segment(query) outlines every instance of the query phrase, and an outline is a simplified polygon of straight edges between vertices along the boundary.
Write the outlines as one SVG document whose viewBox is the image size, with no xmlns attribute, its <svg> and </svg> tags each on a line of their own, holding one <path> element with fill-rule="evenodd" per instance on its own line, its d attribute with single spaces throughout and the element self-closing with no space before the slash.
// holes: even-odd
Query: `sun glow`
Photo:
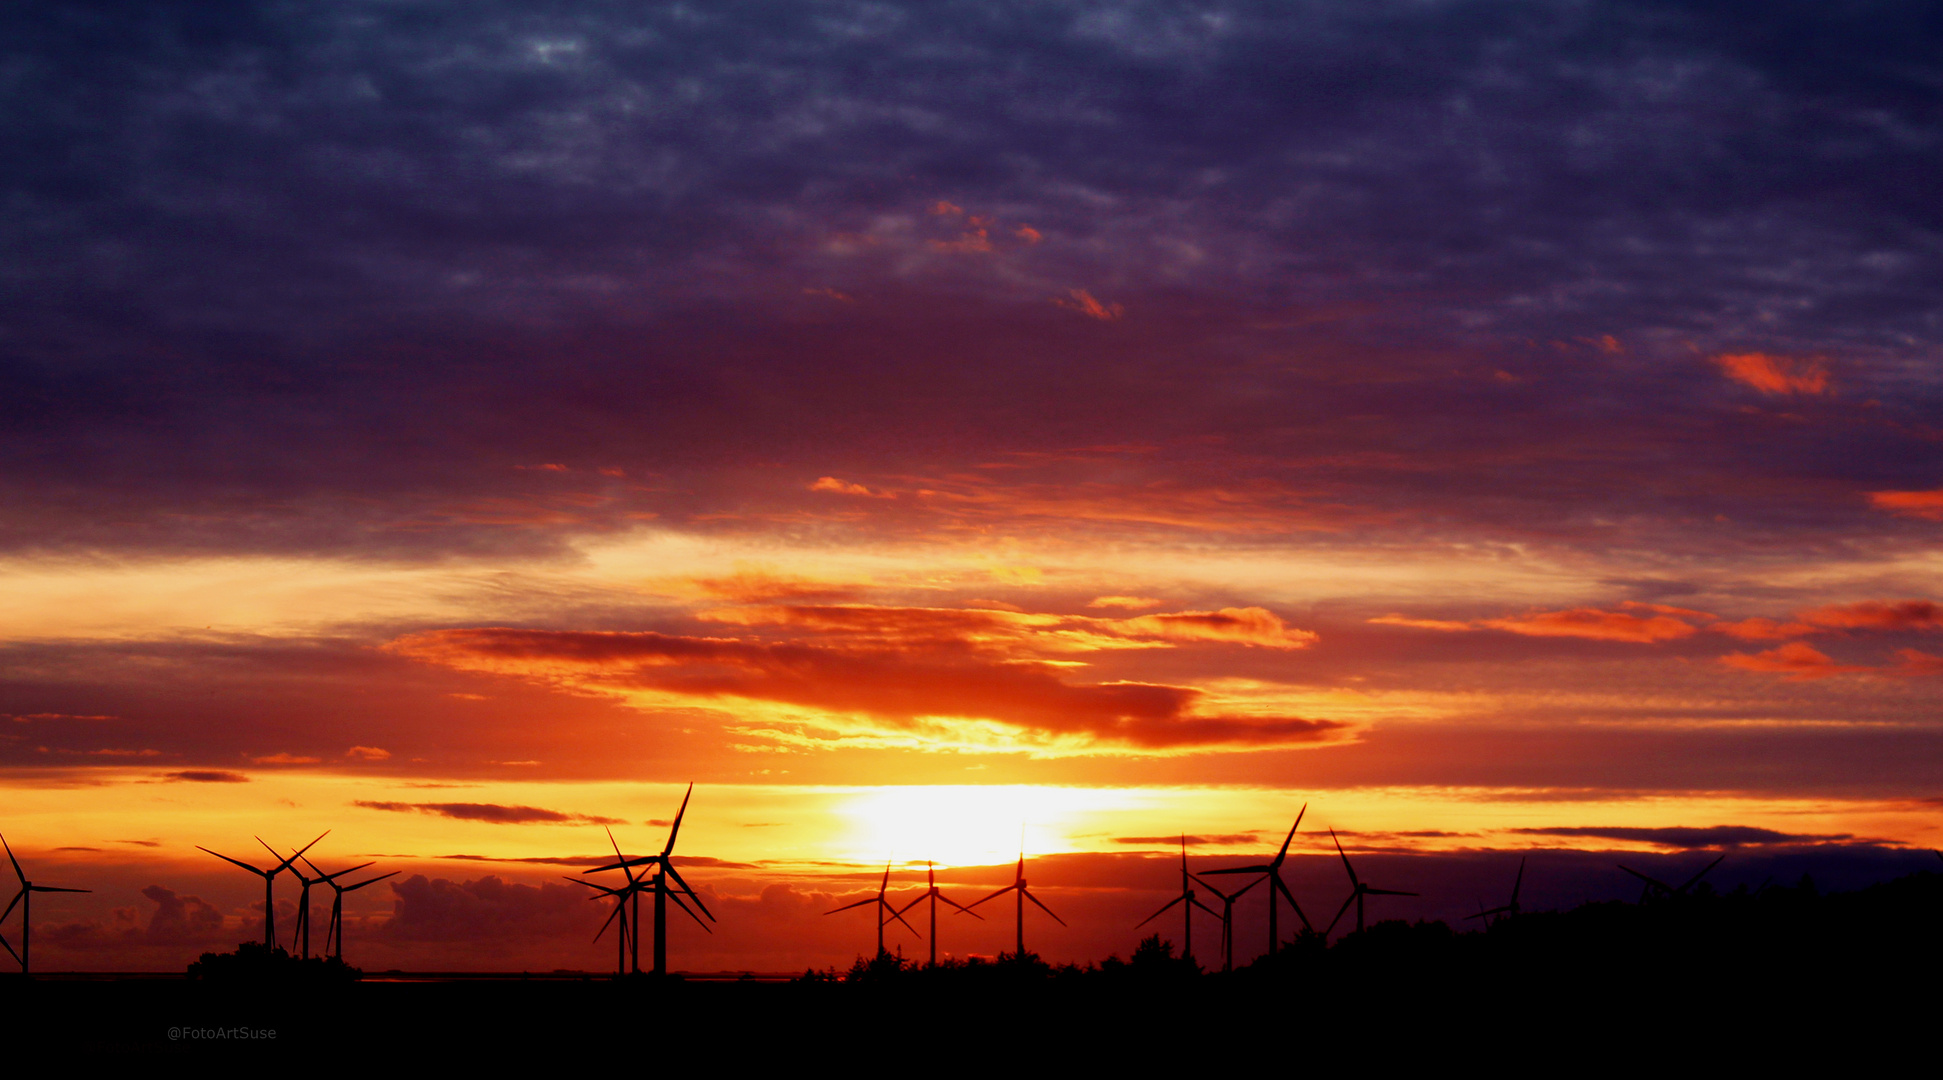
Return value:
<svg viewBox="0 0 1943 1080">
<path fill-rule="evenodd" d="M 1101 814 L 1145 808 L 1151 800 L 1140 791 L 1032 786 L 966 786 L 889 787 L 860 792 L 844 801 L 837 814 L 850 823 L 850 832 L 839 846 L 844 856 L 863 862 L 892 858 L 904 862 L 932 860 L 943 866 L 990 865 L 1014 861 L 1022 849 L 1028 857 L 1083 849 L 1076 832 L 1097 823 Z"/>
</svg>

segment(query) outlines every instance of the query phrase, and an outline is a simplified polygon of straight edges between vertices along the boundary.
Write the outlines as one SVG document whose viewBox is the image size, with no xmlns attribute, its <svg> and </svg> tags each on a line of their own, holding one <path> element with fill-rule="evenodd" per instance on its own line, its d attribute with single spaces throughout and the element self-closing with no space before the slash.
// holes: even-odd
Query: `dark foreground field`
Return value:
<svg viewBox="0 0 1943 1080">
<path fill-rule="evenodd" d="M 1943 984 L 1943 875 L 1921 874 L 1850 893 L 1821 895 L 1808 886 L 1679 897 L 1646 904 L 1597 904 L 1503 920 L 1486 933 L 1457 933 L 1440 923 L 1385 922 L 1332 944 L 1301 936 L 1276 958 L 1227 975 L 1196 973 L 1153 942 L 1128 961 L 1055 969 L 1029 961 L 917 972 L 890 961 L 830 981 L 615 980 L 607 977 L 369 979 L 341 985 L 214 984 L 159 977 L 0 979 L 0 1011 L 9 1052 L 78 1061 L 108 1056 L 163 1057 L 189 1061 L 357 1062 L 374 1068 L 409 1060 L 504 1065 L 542 1056 L 564 1069 L 899 1070 L 931 1065 L 949 1072 L 1151 1070 L 1180 1066 L 1207 1078 L 1260 1062 L 1279 1068 L 1485 1065 L 1503 1071 L 1592 1072 L 1815 1067 L 1848 1071 L 1874 1061 L 1929 1060 Z"/>
</svg>

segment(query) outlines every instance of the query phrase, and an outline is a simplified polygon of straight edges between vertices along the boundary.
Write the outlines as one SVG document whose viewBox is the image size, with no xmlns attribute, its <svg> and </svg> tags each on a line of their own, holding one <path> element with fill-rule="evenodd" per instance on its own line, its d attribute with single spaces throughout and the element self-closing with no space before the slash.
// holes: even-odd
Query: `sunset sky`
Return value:
<svg viewBox="0 0 1943 1080">
<path fill-rule="evenodd" d="M 1181 833 L 1198 869 L 1271 853 L 1305 803 L 1293 882 L 1307 914 L 1326 922 L 1347 892 L 1328 827 L 1379 885 L 1423 892 L 1380 913 L 1456 920 L 1499 897 L 1528 855 L 1527 906 L 1636 895 L 1614 859 L 1680 874 L 1723 852 L 1722 887 L 1779 874 L 1858 884 L 1934 863 L 1943 799 L 1943 169 L 1943 7 L 1927 3 L 1192 3 L 204 3 L 13 5 L 0 19 L 0 828 L 36 881 L 96 891 L 35 899 L 36 968 L 167 970 L 261 932 L 261 883 L 194 848 L 248 858 L 330 831 L 318 861 L 401 873 L 356 895 L 347 959 L 368 969 L 602 968 L 601 909 L 564 881 L 612 850 L 658 851 L 687 782 L 696 783 L 677 862 L 722 918 L 714 936 L 677 926 L 673 967 L 778 971 L 847 962 L 874 942 L 867 912 L 820 915 L 873 889 L 887 859 L 908 896 L 930 858 L 961 901 L 1009 883 L 1023 835 L 1034 891 L 1073 926 L 1029 921 L 1028 944 L 1056 961 L 1127 953 L 1173 885 Z M 1009 906 L 988 923 L 947 919 L 941 952 L 1010 948 Z M 1265 908 L 1250 894 L 1236 937 L 1261 952 Z"/>
</svg>

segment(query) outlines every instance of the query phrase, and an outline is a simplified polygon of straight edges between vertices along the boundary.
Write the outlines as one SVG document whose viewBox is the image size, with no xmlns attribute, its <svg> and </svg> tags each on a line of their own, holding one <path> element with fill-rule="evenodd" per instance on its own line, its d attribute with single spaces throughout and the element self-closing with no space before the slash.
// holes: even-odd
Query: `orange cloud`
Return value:
<svg viewBox="0 0 1943 1080">
<path fill-rule="evenodd" d="M 1085 289 L 1073 289 L 1068 292 L 1071 299 L 1053 298 L 1053 303 L 1099 321 L 1112 321 L 1121 318 L 1125 309 L 1118 303 L 1104 304 Z"/>
<path fill-rule="evenodd" d="M 420 632 L 388 643 L 387 650 L 424 662 L 462 669 L 541 678 L 591 692 L 624 694 L 650 690 L 703 702 L 724 699 L 772 702 L 870 721 L 880 729 L 920 735 L 950 717 L 993 723 L 1037 739 L 1078 741 L 1088 746 L 1141 751 L 1310 744 L 1340 738 L 1347 724 L 1299 717 L 1202 715 L 1194 711 L 1204 692 L 1188 687 L 1126 682 L 1079 684 L 1064 682 L 1056 671 L 984 658 L 962 648 L 860 649 L 679 636 L 650 632 L 567 632 L 487 627 Z"/>
<path fill-rule="evenodd" d="M 1043 238 L 1043 234 L 1032 227 L 1022 225 L 1013 233 L 1030 245 L 1039 243 Z"/>
<path fill-rule="evenodd" d="M 759 566 L 738 564 L 734 572 L 726 575 L 660 579 L 649 586 L 657 591 L 681 595 L 698 595 L 749 603 L 780 601 L 835 601 L 853 598 L 864 590 L 865 584 L 835 581 L 774 573 Z"/>
<path fill-rule="evenodd" d="M 1287 626 L 1279 616 L 1259 607 L 1152 614 L 1120 619 L 975 608 L 926 608 L 865 605 L 778 605 L 722 609 L 698 614 L 707 621 L 744 626 L 781 625 L 796 629 L 867 637 L 890 644 L 948 641 L 983 648 L 1022 646 L 1057 651 L 1083 651 L 1110 648 L 1140 647 L 1139 643 L 1174 642 L 1216 642 L 1281 649 L 1304 649 L 1318 638 L 1313 632 Z"/>
<path fill-rule="evenodd" d="M 1374 624 L 1403 626 L 1413 628 L 1451 632 L 1472 630 L 1476 628 L 1470 622 L 1429 619 L 1418 619 L 1394 614 L 1369 618 L 1367 622 Z"/>
<path fill-rule="evenodd" d="M 1192 611 L 1138 616 L 1111 624 L 1111 632 L 1132 636 L 1148 636 L 1177 641 L 1211 641 L 1281 649 L 1303 649 L 1318 639 L 1314 632 L 1288 627 L 1279 616 L 1258 607 L 1224 608 L 1217 611 Z"/>
<path fill-rule="evenodd" d="M 896 497 L 894 492 L 874 492 L 863 485 L 845 481 L 829 476 L 823 476 L 808 487 L 812 491 L 874 498 L 891 499 Z"/>
<path fill-rule="evenodd" d="M 1800 359 L 1757 353 L 1725 354 L 1715 357 L 1714 361 L 1728 377 L 1769 395 L 1788 394 L 1820 395 L 1827 391 L 1829 380 L 1825 362 L 1817 358 Z"/>
<path fill-rule="evenodd" d="M 273 755 L 254 757 L 250 759 L 253 763 L 260 765 L 297 765 L 316 764 L 320 762 L 319 757 L 299 756 L 281 752 Z"/>
<path fill-rule="evenodd" d="M 1892 670 L 1894 674 L 1906 676 L 1924 676 L 1943 675 L 1943 656 L 1929 654 L 1913 649 L 1901 649 L 1897 654 L 1902 661 L 1901 666 Z"/>
<path fill-rule="evenodd" d="M 1826 607 L 1798 613 L 1800 618 L 1818 626 L 1847 629 L 1903 630 L 1928 630 L 1943 629 L 1943 607 L 1932 601 L 1908 600 L 1898 602 L 1868 601 Z"/>
<path fill-rule="evenodd" d="M 1872 506 L 1878 509 L 1929 520 L 1943 520 L 1943 488 L 1923 491 L 1884 491 L 1868 493 Z"/>
<path fill-rule="evenodd" d="M 390 752 L 381 748 L 364 746 L 353 746 L 346 751 L 345 757 L 361 760 L 385 760 L 391 757 Z"/>
<path fill-rule="evenodd" d="M 1160 605 L 1162 601 L 1154 598 L 1114 595 L 1095 597 L 1087 606 L 1094 608 L 1115 608 L 1137 610 Z"/>
<path fill-rule="evenodd" d="M 1782 640 L 1816 632 L 1817 626 L 1801 622 L 1783 622 L 1761 617 L 1756 617 L 1736 622 L 1716 623 L 1708 628 L 1713 631 L 1726 634 L 1742 640 L 1759 641 Z"/>
<path fill-rule="evenodd" d="M 1602 640 L 1648 643 L 1686 638 L 1697 632 L 1693 625 L 1664 613 L 1647 616 L 1588 608 L 1536 613 L 1519 617 L 1483 620 L 1478 625 L 1536 637 L 1570 637 Z"/>
<path fill-rule="evenodd" d="M 1719 662 L 1726 666 L 1750 672 L 1783 675 L 1794 681 L 1824 678 L 1842 674 L 1871 671 L 1871 668 L 1839 664 L 1825 654 L 1803 643 L 1795 642 L 1755 654 L 1734 653 L 1720 658 Z"/>
</svg>

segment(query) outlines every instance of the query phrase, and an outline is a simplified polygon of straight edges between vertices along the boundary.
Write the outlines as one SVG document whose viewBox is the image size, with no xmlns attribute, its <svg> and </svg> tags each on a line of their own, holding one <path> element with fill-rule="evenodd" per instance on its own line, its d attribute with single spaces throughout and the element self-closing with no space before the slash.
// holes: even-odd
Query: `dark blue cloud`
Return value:
<svg viewBox="0 0 1943 1080">
<path fill-rule="evenodd" d="M 1940 11 L 1935 4 L 1050 4 L 378 5 L 28 5 L 2 15 L 0 283 L 0 544 L 298 549 L 383 555 L 547 550 L 563 534 L 707 512 L 794 509 L 755 469 L 945 472 L 991 452 L 1147 437 L 1163 447 L 1138 482 L 1234 478 L 1320 486 L 1343 502 L 1534 542 L 1607 543 L 1616 521 L 1670 543 L 1782 543 L 1915 528 L 1867 510 L 1859 491 L 1943 484 L 1924 419 L 1939 403 L 1927 357 L 1936 344 Z M 1770 401 L 1725 382 L 1706 356 L 1754 350 L 1831 356 L 1838 401 Z M 515 467 L 559 461 L 650 481 L 591 481 L 563 494 Z M 1048 303 L 1080 289 L 1126 309 L 1121 323 L 1094 324 Z M 1692 522 L 1735 521 L 1697 541 Z"/>
</svg>

